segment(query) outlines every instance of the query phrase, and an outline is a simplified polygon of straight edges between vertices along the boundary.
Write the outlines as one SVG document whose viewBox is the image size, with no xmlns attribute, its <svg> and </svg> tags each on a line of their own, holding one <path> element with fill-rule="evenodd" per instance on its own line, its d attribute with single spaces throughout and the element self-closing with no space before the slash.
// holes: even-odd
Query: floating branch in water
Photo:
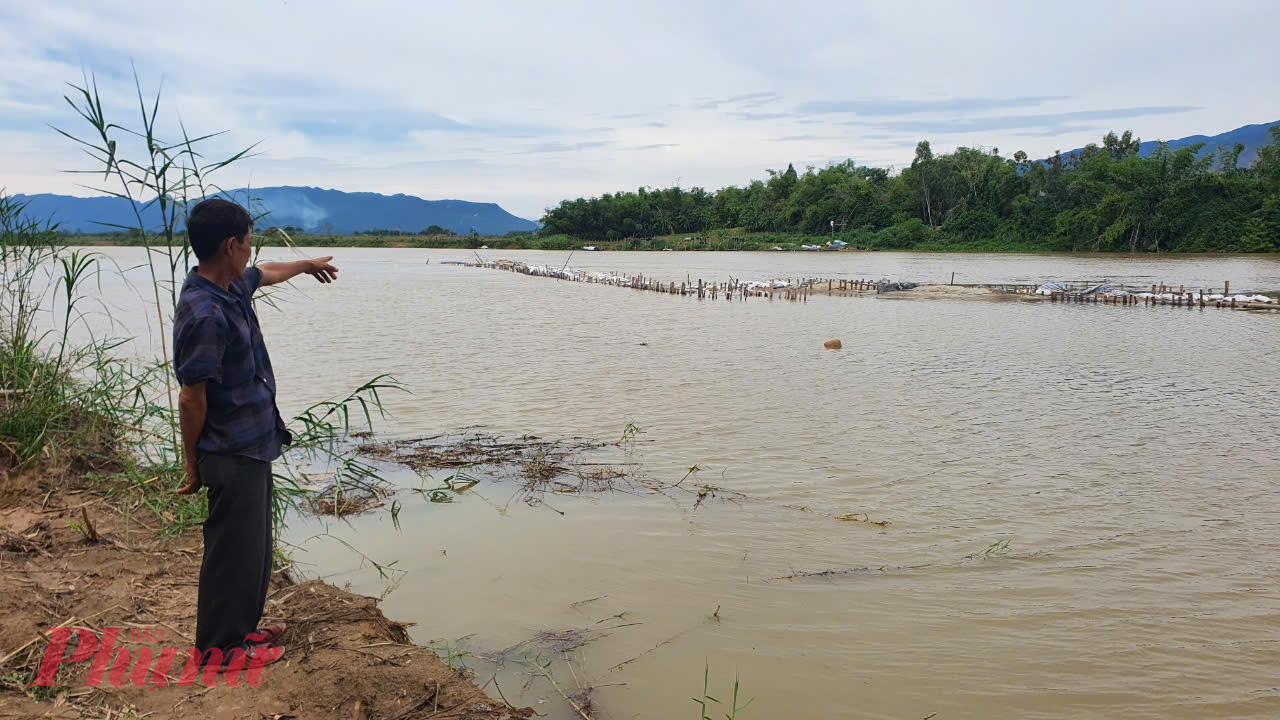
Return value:
<svg viewBox="0 0 1280 720">
<path fill-rule="evenodd" d="M 828 577 L 833 577 L 862 574 L 870 574 L 885 570 L 883 568 L 858 567 L 854 568 L 838 568 L 812 572 L 798 571 L 788 575 L 771 578 L 769 580 L 789 580 Z"/>
<path fill-rule="evenodd" d="M 835 517 L 836 520 L 856 522 L 873 525 L 883 528 L 891 524 L 891 521 L 877 520 L 873 520 L 865 513 L 850 513 L 841 515 Z"/>
<path fill-rule="evenodd" d="M 747 499 L 745 494 L 729 490 L 719 486 L 707 484 L 697 486 L 695 503 L 693 509 L 695 510 L 706 502 L 711 499 L 720 499 L 735 502 Z"/>
<path fill-rule="evenodd" d="M 990 544 L 984 550 L 966 555 L 958 561 L 947 563 L 929 563 L 906 566 L 895 566 L 836 568 L 812 572 L 800 571 L 787 575 L 770 578 L 771 581 L 830 577 L 912 571 L 926 569 L 953 569 L 968 565 L 970 561 L 988 559 L 994 556 L 1010 558 L 1014 557 L 1025 558 L 1034 556 L 1039 553 L 1022 554 L 1015 556 L 1008 555 L 1009 547 L 1009 539 L 1003 539 Z"/>
</svg>

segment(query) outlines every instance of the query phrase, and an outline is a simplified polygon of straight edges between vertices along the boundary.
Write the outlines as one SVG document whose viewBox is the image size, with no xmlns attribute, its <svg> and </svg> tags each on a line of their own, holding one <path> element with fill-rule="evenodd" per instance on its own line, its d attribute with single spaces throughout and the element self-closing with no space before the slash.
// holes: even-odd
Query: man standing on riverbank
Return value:
<svg viewBox="0 0 1280 720">
<path fill-rule="evenodd" d="M 207 662 L 223 664 L 236 649 L 263 664 L 278 659 L 284 648 L 270 646 L 285 632 L 284 624 L 258 627 L 265 604 L 273 560 L 272 513 L 273 487 L 271 464 L 292 440 L 276 407 L 276 381 L 251 299 L 259 287 L 281 283 L 306 272 L 324 284 L 335 280 L 338 271 L 329 257 L 249 266 L 253 220 L 244 207 L 216 197 L 197 204 L 186 219 L 188 238 L 199 263 L 185 279 L 175 312 L 173 365 L 180 385 L 179 413 L 187 481 L 177 494 L 190 494 L 207 487 L 208 516 L 203 526 L 204 551 L 199 580 L 195 644 Z"/>
</svg>

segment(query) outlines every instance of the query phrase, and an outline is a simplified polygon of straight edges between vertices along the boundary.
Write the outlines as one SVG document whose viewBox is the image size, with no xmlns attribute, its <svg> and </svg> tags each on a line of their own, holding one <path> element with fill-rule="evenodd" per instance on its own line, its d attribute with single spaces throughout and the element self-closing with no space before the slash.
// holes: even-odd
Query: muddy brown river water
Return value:
<svg viewBox="0 0 1280 720">
<path fill-rule="evenodd" d="M 370 558 L 408 572 L 382 603 L 388 616 L 415 623 L 414 638 L 453 654 L 484 680 L 495 672 L 505 696 L 557 719 L 577 716 L 533 663 L 542 661 L 567 695 L 590 685 L 599 718 L 695 718 L 706 667 L 712 695 L 727 701 L 737 676 L 744 718 L 1177 718 L 1280 717 L 1280 316 L 1225 310 L 813 297 L 808 303 L 711 302 L 441 264 L 473 257 L 468 251 L 336 250 L 341 281 L 285 294 L 279 311 L 261 311 L 286 413 L 386 371 L 414 393 L 388 396 L 384 437 L 413 437 L 478 425 L 500 434 L 618 439 L 629 423 L 643 430 L 629 450 L 609 451 L 672 483 L 697 464 L 696 481 L 724 488 L 726 495 L 700 504 L 643 492 L 549 498 L 541 507 L 510 501 L 514 488 L 485 481 L 450 504 L 433 504 L 406 493 L 397 530 L 385 511 L 345 522 L 297 518 L 287 535 L 304 570 L 376 596 L 387 588 L 377 571 L 324 532 L 350 542 Z M 818 276 L 968 283 L 1086 280 L 1280 290 L 1280 261 L 1269 257 L 1151 258 L 1004 255 L 577 252 L 570 264 L 673 280 Z M 483 657 L 549 630 L 614 628 L 573 649 L 524 644 L 499 669 Z M 563 263 L 567 253 L 481 251 L 486 256 Z M 390 468 L 390 477 L 408 488 L 425 482 L 410 470 Z M 136 250 L 106 250 L 125 267 L 142 259 Z M 835 518 L 859 512 L 885 526 Z M 823 350 L 828 338 L 842 338 L 842 351 Z"/>
</svg>

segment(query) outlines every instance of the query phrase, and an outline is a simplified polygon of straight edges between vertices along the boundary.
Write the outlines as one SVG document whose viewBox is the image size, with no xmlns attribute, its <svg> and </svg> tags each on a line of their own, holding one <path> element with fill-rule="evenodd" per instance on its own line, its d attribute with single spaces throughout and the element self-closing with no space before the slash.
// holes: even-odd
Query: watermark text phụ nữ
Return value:
<svg viewBox="0 0 1280 720">
<path fill-rule="evenodd" d="M 128 684 L 153 690 L 170 685 L 191 686 L 199 675 L 204 686 L 211 686 L 222 682 L 229 686 L 246 685 L 257 688 L 263 680 L 266 666 L 283 652 L 283 648 L 273 647 L 250 654 L 243 648 L 236 648 L 225 654 L 217 648 L 202 652 L 194 647 L 183 649 L 165 646 L 157 651 L 149 647 L 117 647 L 121 637 L 133 642 L 165 642 L 164 628 L 103 628 L 100 636 L 89 628 L 57 628 L 50 631 L 49 641 L 32 686 L 56 686 L 55 677 L 60 667 L 90 661 L 89 672 L 83 684 L 99 688 L 104 679 L 116 688 Z M 248 644 L 263 641 L 266 636 L 252 633 L 245 638 Z M 69 649 L 73 636 L 77 642 Z M 170 673 L 182 670 L 176 677 Z"/>
</svg>

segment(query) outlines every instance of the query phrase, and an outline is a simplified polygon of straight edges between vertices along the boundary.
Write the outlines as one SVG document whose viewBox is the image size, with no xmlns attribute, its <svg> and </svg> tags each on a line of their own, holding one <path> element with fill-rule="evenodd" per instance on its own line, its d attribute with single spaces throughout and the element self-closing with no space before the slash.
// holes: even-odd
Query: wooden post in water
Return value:
<svg viewBox="0 0 1280 720">
<path fill-rule="evenodd" d="M 1229 280 L 1228 280 L 1224 282 L 1224 290 L 1223 294 L 1224 296 L 1228 296 L 1230 295 L 1229 288 Z"/>
</svg>

